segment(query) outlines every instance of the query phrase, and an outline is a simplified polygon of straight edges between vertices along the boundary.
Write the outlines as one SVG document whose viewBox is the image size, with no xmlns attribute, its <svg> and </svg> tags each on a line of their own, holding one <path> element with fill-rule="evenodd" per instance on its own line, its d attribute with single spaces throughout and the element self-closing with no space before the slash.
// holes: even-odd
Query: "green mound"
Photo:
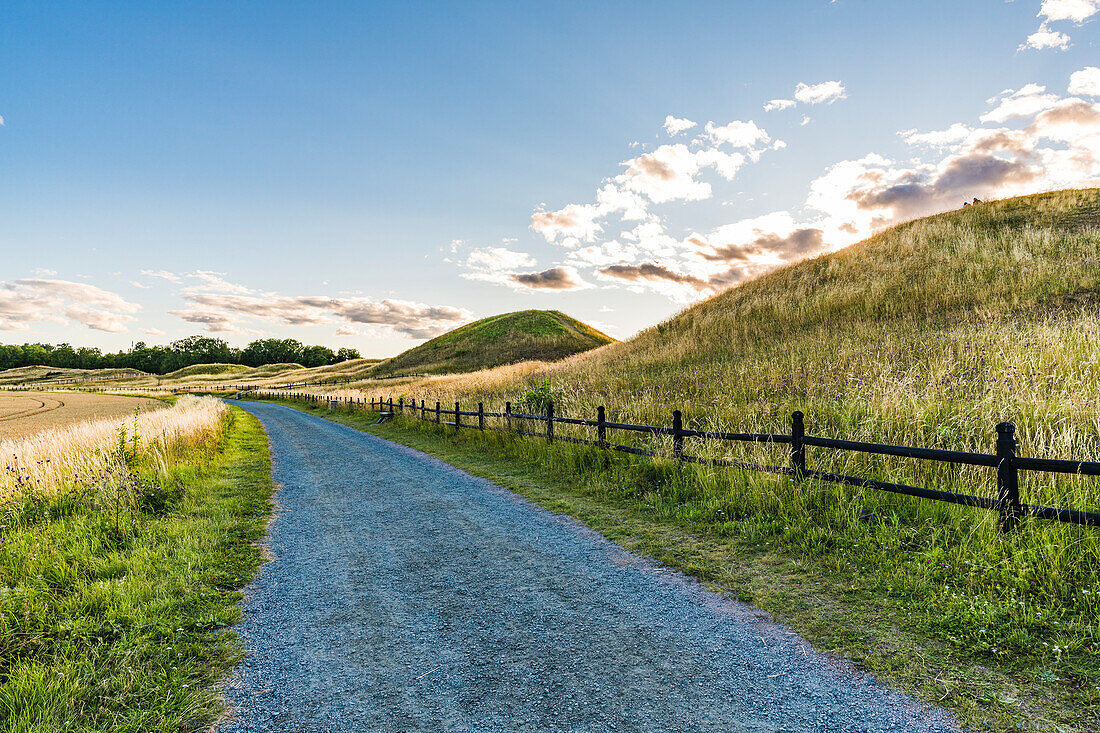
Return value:
<svg viewBox="0 0 1100 733">
<path fill-rule="evenodd" d="M 211 363 L 209 364 L 198 364 L 182 368 L 164 375 L 164 379 L 171 379 L 202 375 L 212 375 L 233 374 L 248 371 L 250 368 L 244 365 L 224 363 Z"/>
<path fill-rule="evenodd" d="M 610 343 L 613 339 L 597 330 L 558 311 L 527 310 L 490 317 L 466 325 L 431 340 L 383 362 L 371 370 L 372 376 L 390 376 L 408 374 L 438 374 L 468 372 L 524 361 L 554 361 Z"/>
</svg>

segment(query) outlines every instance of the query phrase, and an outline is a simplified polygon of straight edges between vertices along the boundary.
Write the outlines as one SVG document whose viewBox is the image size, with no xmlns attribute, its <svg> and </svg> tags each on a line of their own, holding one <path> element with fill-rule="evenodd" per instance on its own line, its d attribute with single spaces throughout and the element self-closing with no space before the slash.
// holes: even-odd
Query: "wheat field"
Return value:
<svg viewBox="0 0 1100 733">
<path fill-rule="evenodd" d="M 154 463 L 170 464 L 173 452 L 204 441 L 219 431 L 228 409 L 221 401 L 207 397 L 183 396 L 171 407 L 146 411 L 123 417 L 107 417 L 44 427 L 29 435 L 0 441 L 0 454 L 4 462 L 4 470 L 0 477 L 0 502 L 27 493 L 51 496 L 94 482 L 118 461 L 120 452 L 148 452 Z"/>
<path fill-rule="evenodd" d="M 148 411 L 164 408 L 165 404 L 159 400 L 130 396 L 112 396 L 71 392 L 0 392 L 0 441 L 29 436 L 44 429 L 95 419 L 123 417 L 137 411 Z"/>
</svg>

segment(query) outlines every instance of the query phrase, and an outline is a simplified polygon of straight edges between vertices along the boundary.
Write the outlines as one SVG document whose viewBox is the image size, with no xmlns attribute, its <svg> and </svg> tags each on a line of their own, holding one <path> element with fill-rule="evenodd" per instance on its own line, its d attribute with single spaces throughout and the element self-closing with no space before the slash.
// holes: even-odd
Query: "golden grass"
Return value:
<svg viewBox="0 0 1100 733">
<path fill-rule="evenodd" d="M 0 442 L 0 452 L 5 468 L 0 477 L 0 501 L 28 492 L 52 495 L 95 480 L 117 461 L 118 449 L 152 451 L 154 458 L 166 463 L 168 454 L 182 445 L 199 442 L 219 430 L 228 409 L 221 401 L 206 397 L 183 396 L 173 407 L 137 413 L 129 417 L 102 418 L 40 429 L 32 435 Z"/>
<path fill-rule="evenodd" d="M 72 423 L 104 418 L 115 418 L 130 414 L 137 410 L 153 410 L 165 407 L 162 401 L 137 397 L 126 397 L 68 392 L 49 393 L 43 392 L 0 392 L 0 441 L 28 436 L 44 429 Z"/>
</svg>

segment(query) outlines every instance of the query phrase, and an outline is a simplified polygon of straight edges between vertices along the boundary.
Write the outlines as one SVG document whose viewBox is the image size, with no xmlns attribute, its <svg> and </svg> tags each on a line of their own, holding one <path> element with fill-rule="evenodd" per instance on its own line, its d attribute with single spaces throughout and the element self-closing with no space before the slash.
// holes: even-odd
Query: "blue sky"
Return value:
<svg viewBox="0 0 1100 733">
<path fill-rule="evenodd" d="M 0 342 L 47 341 L 116 348 L 208 331 L 239 345 L 259 336 L 287 336 L 384 357 L 473 318 L 521 308 L 557 308 L 624 338 L 721 289 L 789 262 L 846 245 L 896 221 L 959 206 L 966 199 L 1099 184 L 1100 0 L 987 0 L 910 3 L 807 0 L 800 2 L 560 3 L 4 3 L 0 17 Z"/>
</svg>

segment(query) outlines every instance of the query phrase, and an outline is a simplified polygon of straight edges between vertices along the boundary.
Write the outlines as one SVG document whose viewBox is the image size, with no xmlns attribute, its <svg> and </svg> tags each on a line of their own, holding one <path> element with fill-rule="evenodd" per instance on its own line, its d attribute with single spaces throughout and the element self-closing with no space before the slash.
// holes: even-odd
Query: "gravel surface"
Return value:
<svg viewBox="0 0 1100 733">
<path fill-rule="evenodd" d="M 552 514 L 499 487 L 414 450 L 287 407 L 260 403 L 237 403 L 261 419 L 270 438 L 278 506 L 267 545 L 272 558 L 247 591 L 240 631 L 248 654 L 224 688 L 233 713 L 218 731 L 957 731 L 954 717 L 887 689 L 844 662 L 814 652 L 808 643 L 758 610 L 715 595 L 684 576 L 629 553 L 567 517 Z"/>
</svg>

